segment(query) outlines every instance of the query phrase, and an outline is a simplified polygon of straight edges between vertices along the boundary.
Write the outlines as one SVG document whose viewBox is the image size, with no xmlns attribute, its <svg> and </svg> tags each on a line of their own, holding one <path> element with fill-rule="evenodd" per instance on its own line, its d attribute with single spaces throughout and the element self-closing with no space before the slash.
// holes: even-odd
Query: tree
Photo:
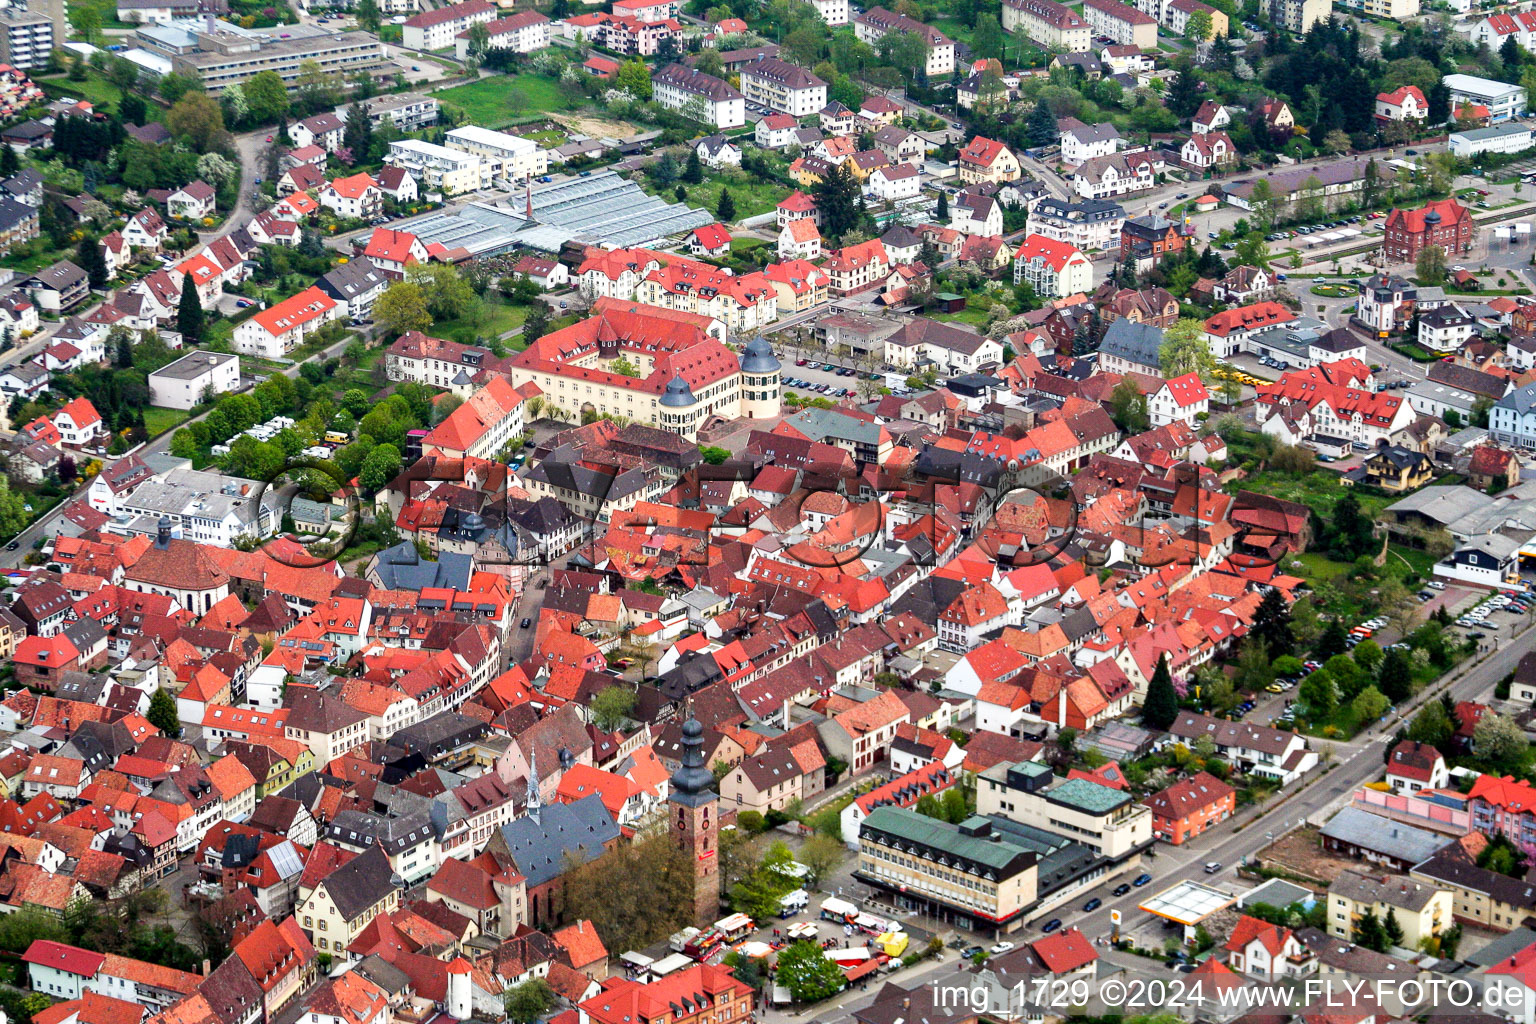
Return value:
<svg viewBox="0 0 1536 1024">
<path fill-rule="evenodd" d="M 295 83 L 295 91 L 302 109 L 308 112 L 334 107 L 336 103 L 338 78 L 332 73 L 325 70 L 316 60 L 306 59 L 300 63 Z"/>
<path fill-rule="evenodd" d="M 947 194 L 941 191 L 935 206 L 935 218 L 940 223 L 946 223 L 949 219 L 949 207 Z M 928 264 L 930 267 L 934 264 Z"/>
<path fill-rule="evenodd" d="M 358 483 L 366 492 L 375 493 L 384 487 L 399 474 L 402 468 L 402 457 L 399 448 L 392 444 L 379 444 L 370 451 L 364 460 L 358 475 Z"/>
<path fill-rule="evenodd" d="M 615 86 L 640 100 L 650 100 L 653 93 L 650 70 L 643 60 L 637 57 L 622 63 L 615 75 Z"/>
<path fill-rule="evenodd" d="M 1115 386 L 1111 394 L 1111 416 L 1118 429 L 1128 434 L 1139 434 L 1148 429 L 1150 425 L 1146 399 L 1134 381 L 1128 377 Z"/>
<path fill-rule="evenodd" d="M 1389 908 L 1382 926 L 1384 936 L 1389 947 L 1400 946 L 1404 939 L 1404 933 L 1395 913 L 1395 908 Z"/>
<path fill-rule="evenodd" d="M 930 793 L 926 793 L 919 797 L 914 807 L 915 813 L 934 819 L 942 819 L 944 814 L 938 798 Z"/>
<path fill-rule="evenodd" d="M 1290 612 L 1288 604 L 1278 588 L 1270 588 L 1264 595 L 1255 614 L 1251 633 L 1264 641 L 1271 656 L 1277 659 L 1293 655 L 1295 648 L 1295 639 L 1290 626 Z"/>
<path fill-rule="evenodd" d="M 1413 718 L 1406 733 L 1407 738 L 1414 741 L 1427 744 L 1443 751 L 1450 743 L 1455 733 L 1455 728 L 1441 701 L 1430 701 Z M 1399 652 L 1388 652 L 1389 656 Z"/>
<path fill-rule="evenodd" d="M 1249 233 L 1239 240 L 1235 247 L 1234 254 L 1239 263 L 1259 267 L 1268 267 L 1271 258 L 1266 239 L 1263 234 L 1256 230 Z"/>
<path fill-rule="evenodd" d="M 359 26 L 370 32 L 377 33 L 381 24 L 381 14 L 377 0 L 359 0 L 356 10 L 356 18 Z"/>
<path fill-rule="evenodd" d="M 560 896 L 564 920 L 590 920 L 608 948 L 641 949 L 662 940 L 688 923 L 691 916 L 693 879 L 691 859 L 665 832 L 637 839 L 585 863 L 568 863 L 576 858 L 568 856 Z M 727 846 L 722 832 L 721 865 L 722 885 L 727 881 Z"/>
<path fill-rule="evenodd" d="M 810 870 L 810 881 L 814 884 L 829 877 L 839 864 L 841 864 L 847 852 L 843 844 L 826 836 L 812 835 L 803 844 L 797 855 L 798 861 Z"/>
<path fill-rule="evenodd" d="M 122 100 L 126 100 L 139 83 L 139 75 L 138 68 L 131 62 L 120 56 L 115 56 L 108 62 L 107 77 L 118 89 Z"/>
<path fill-rule="evenodd" d="M 792 944 L 778 953 L 776 981 L 787 988 L 792 1000 L 798 1003 L 814 1003 L 828 998 L 845 988 L 846 980 L 840 968 L 814 943 L 802 940 Z"/>
<path fill-rule="evenodd" d="M 1236 666 L 1236 682 L 1241 689 L 1252 691 L 1260 691 L 1272 684 L 1275 678 L 1272 662 L 1265 643 L 1257 636 L 1251 634 L 1242 641 Z"/>
<path fill-rule="evenodd" d="M 1262 230 L 1267 231 L 1273 226 L 1274 216 L 1274 200 L 1272 187 L 1267 178 L 1260 178 L 1254 185 L 1250 193 L 1250 211 L 1258 222 Z"/>
<path fill-rule="evenodd" d="M 1162 655 L 1150 681 L 1142 710 L 1143 721 L 1154 728 L 1165 731 L 1172 725 L 1178 714 L 1178 698 L 1167 663 L 1166 655 Z"/>
<path fill-rule="evenodd" d="M 600 729 L 606 732 L 611 732 L 621 727 L 629 717 L 635 706 L 636 694 L 626 686 L 616 684 L 607 687 L 593 697 L 589 706 L 593 722 Z"/>
<path fill-rule="evenodd" d="M 1315 717 L 1328 715 L 1337 708 L 1339 696 L 1333 681 L 1325 671 L 1315 671 L 1304 680 L 1298 690 L 1298 696 L 1305 704 L 1310 714 Z"/>
<path fill-rule="evenodd" d="M 371 120 L 362 104 L 354 103 L 348 108 L 343 137 L 343 145 L 351 152 L 354 163 L 366 162 L 372 147 L 373 135 Z"/>
<path fill-rule="evenodd" d="M 1386 651 L 1377 674 L 1377 685 L 1385 696 L 1395 705 L 1408 699 L 1412 694 L 1412 676 L 1411 663 L 1407 653 L 1399 648 Z"/>
<path fill-rule="evenodd" d="M 71 936 L 59 918 L 34 909 L 23 909 L 11 914 L 0 916 L 0 949 L 19 955 L 25 953 L 34 941 L 43 940 L 61 942 L 71 942 Z"/>
<path fill-rule="evenodd" d="M 1462 938 L 1462 926 L 1457 922 L 1440 935 L 1440 952 L 1443 957 L 1452 960 L 1456 959 L 1458 946 Z"/>
<path fill-rule="evenodd" d="M 83 235 L 77 247 L 77 265 L 88 273 L 90 287 L 94 289 L 106 288 L 109 280 L 109 273 L 100 242 L 92 235 Z"/>
<path fill-rule="evenodd" d="M 837 238 L 856 227 L 862 218 L 860 185 L 845 163 L 840 163 L 832 168 L 824 178 L 812 190 L 822 214 L 822 232 L 826 237 Z"/>
<path fill-rule="evenodd" d="M 1362 723 L 1369 723 L 1381 717 L 1390 708 L 1391 703 L 1385 695 L 1373 685 L 1366 687 L 1357 694 L 1352 703 L 1352 708 L 1358 721 Z"/>
<path fill-rule="evenodd" d="M 971 810 L 963 790 L 957 786 L 953 786 L 945 791 L 940 799 L 942 818 L 952 824 L 958 824 L 968 818 L 971 814 Z"/>
<path fill-rule="evenodd" d="M 544 302 L 535 302 L 530 306 L 522 328 L 522 337 L 528 345 L 547 334 L 549 326 L 549 308 Z"/>
<path fill-rule="evenodd" d="M 1415 272 L 1421 284 L 1428 286 L 1438 285 L 1444 282 L 1447 272 L 1447 263 L 1445 250 L 1436 244 L 1421 248 L 1415 259 Z"/>
<path fill-rule="evenodd" d="M 412 331 L 426 331 L 433 322 L 426 295 L 419 284 L 413 281 L 396 281 L 374 303 L 373 314 L 375 321 L 387 336 L 397 336 Z"/>
<path fill-rule="evenodd" d="M 721 193 L 716 211 L 717 215 L 722 223 L 732 223 L 736 218 L 736 208 L 734 200 L 729 189 L 724 187 Z"/>
<path fill-rule="evenodd" d="M 1212 32 L 1212 19 L 1209 12 L 1201 10 L 1196 10 L 1188 17 L 1185 34 L 1187 38 L 1202 42 L 1209 40 Z"/>
<path fill-rule="evenodd" d="M 1473 751 L 1480 760 L 1499 770 L 1514 770 L 1521 766 L 1529 750 L 1522 728 L 1509 716 L 1490 711 L 1486 713 L 1478 720 L 1473 733 Z"/>
<path fill-rule="evenodd" d="M 204 326 L 204 312 L 192 275 L 188 274 L 184 277 L 177 315 L 177 330 L 188 343 L 195 343 L 201 340 Z"/>
<path fill-rule="evenodd" d="M 978 16 L 973 23 L 971 49 L 974 55 L 981 58 L 1002 58 L 1006 39 L 996 16 L 989 13 Z"/>
<path fill-rule="evenodd" d="M 467 54 L 480 58 L 489 50 L 489 32 L 484 23 L 477 23 L 470 26 L 467 32 Z"/>
<path fill-rule="evenodd" d="M 1201 82 L 1192 62 L 1186 57 L 1180 57 L 1173 62 L 1173 69 L 1176 75 L 1167 93 L 1166 106 L 1175 115 L 1180 118 L 1188 118 L 1196 112 L 1204 99 L 1204 92 L 1201 87 Z"/>
<path fill-rule="evenodd" d="M 1354 942 L 1358 945 L 1379 953 L 1384 953 L 1388 944 L 1385 932 L 1380 921 L 1372 910 L 1369 910 L 1361 916 L 1355 927 L 1354 934 Z"/>
<path fill-rule="evenodd" d="M 690 149 L 681 176 L 682 180 L 690 184 L 700 184 L 704 179 L 704 169 L 696 147 Z"/>
<path fill-rule="evenodd" d="M 1374 540 L 1372 523 L 1362 512 L 1358 498 L 1350 491 L 1336 504 L 1328 532 L 1331 548 L 1344 560 L 1352 561 L 1363 555 L 1372 554 L 1377 546 Z"/>
<path fill-rule="evenodd" d="M 11 177 L 17 174 L 20 169 L 19 157 L 11 146 L 2 146 L 0 150 L 0 176 Z"/>
<path fill-rule="evenodd" d="M 1052 145 L 1059 141 L 1059 134 L 1057 121 L 1047 102 L 1041 101 L 1036 104 L 1027 124 L 1028 139 L 1032 146 L 1038 147 Z"/>
<path fill-rule="evenodd" d="M 253 122 L 259 124 L 275 123 L 290 114 L 290 101 L 286 85 L 276 71 L 264 70 L 256 73 L 242 86 L 248 111 Z"/>
<path fill-rule="evenodd" d="M 1159 351 L 1159 360 L 1163 376 L 1169 379 L 1196 372 L 1202 380 L 1213 379 L 1216 363 L 1205 337 L 1204 326 L 1201 321 L 1190 318 L 1181 318 L 1166 330 Z"/>
<path fill-rule="evenodd" d="M 555 1002 L 555 996 L 547 981 L 540 977 L 533 977 L 527 981 L 506 990 L 504 997 L 504 1006 L 509 1020 L 516 1024 L 530 1024 L 551 1008 Z"/>
<path fill-rule="evenodd" d="M 222 109 L 216 100 L 204 93 L 194 91 L 187 93 L 177 100 L 166 115 L 165 124 L 172 135 L 187 142 L 199 154 L 209 149 L 225 132 Z"/>
<path fill-rule="evenodd" d="M 707 446 L 699 448 L 703 461 L 710 465 L 721 465 L 729 459 L 730 455 L 729 450 L 714 446 Z"/>
<path fill-rule="evenodd" d="M 146 717 L 148 721 L 169 738 L 179 738 L 182 731 L 175 697 L 167 690 L 157 688 L 152 695 Z"/>
</svg>

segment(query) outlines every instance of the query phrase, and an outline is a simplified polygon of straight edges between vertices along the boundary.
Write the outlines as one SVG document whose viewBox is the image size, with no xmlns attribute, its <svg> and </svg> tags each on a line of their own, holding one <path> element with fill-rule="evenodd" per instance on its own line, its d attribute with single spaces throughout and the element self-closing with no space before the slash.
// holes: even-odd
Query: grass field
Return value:
<svg viewBox="0 0 1536 1024">
<path fill-rule="evenodd" d="M 985 326 L 989 314 L 986 309 L 978 305 L 969 305 L 958 313 L 929 314 L 930 319 L 946 322 L 958 322 L 978 327 Z"/>
<path fill-rule="evenodd" d="M 734 202 L 737 220 L 772 212 L 781 201 L 789 196 L 791 189 L 787 186 L 750 177 L 738 170 L 725 175 L 708 177 L 702 184 L 684 186 L 687 192 L 686 201 L 689 205 L 706 209 L 713 213 L 717 211 L 721 193 L 728 187 Z M 646 190 L 669 201 L 676 201 L 676 184 L 658 188 L 649 177 L 642 176 L 637 179 Z"/>
<path fill-rule="evenodd" d="M 100 20 L 100 26 L 104 29 L 137 27 L 121 21 L 116 17 L 117 7 L 115 0 L 69 0 L 67 7 L 72 24 L 79 25 L 78 12 L 88 8 L 96 12 Z"/>
<path fill-rule="evenodd" d="M 96 106 L 116 110 L 121 97 L 118 88 L 98 73 L 91 71 L 84 81 L 71 81 L 65 76 L 35 79 L 38 84 L 51 99 L 66 96 L 86 99 Z M 157 101 L 146 94 L 146 114 L 150 121 L 163 121 L 167 110 Z"/>
<path fill-rule="evenodd" d="M 443 337 L 465 344 L 473 344 L 479 339 L 495 337 L 521 326 L 527 316 L 528 307 L 511 305 L 499 299 L 488 299 L 485 303 L 485 316 L 480 323 L 474 324 L 459 320 L 438 321 L 433 328 L 435 336 Z M 525 347 L 519 341 L 513 348 Z"/>
<path fill-rule="evenodd" d="M 1338 474 L 1317 470 L 1303 477 L 1297 477 L 1273 471 L 1257 473 L 1233 484 L 1235 488 L 1251 490 L 1307 505 L 1325 520 L 1332 514 L 1335 504 L 1347 492 L 1339 483 Z M 1395 500 L 1358 490 L 1354 491 L 1364 514 L 1373 520 L 1385 506 Z"/>
<path fill-rule="evenodd" d="M 569 109 L 566 99 L 553 79 L 531 74 L 500 75 L 433 93 L 439 100 L 462 108 L 473 124 L 496 130 L 549 112 Z"/>
<path fill-rule="evenodd" d="M 151 436 L 157 436 L 178 426 L 189 418 L 188 410 L 166 409 L 155 407 L 146 407 L 144 411 L 145 427 Z"/>
</svg>

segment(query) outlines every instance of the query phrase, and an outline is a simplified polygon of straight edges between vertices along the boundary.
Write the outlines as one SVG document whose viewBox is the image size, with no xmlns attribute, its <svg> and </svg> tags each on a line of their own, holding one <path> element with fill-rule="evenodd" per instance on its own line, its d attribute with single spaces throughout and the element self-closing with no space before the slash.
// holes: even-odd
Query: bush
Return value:
<svg viewBox="0 0 1536 1024">
<path fill-rule="evenodd" d="M 762 834 L 768 827 L 762 814 L 755 811 L 745 811 L 737 815 L 737 824 L 739 828 L 752 835 Z"/>
</svg>

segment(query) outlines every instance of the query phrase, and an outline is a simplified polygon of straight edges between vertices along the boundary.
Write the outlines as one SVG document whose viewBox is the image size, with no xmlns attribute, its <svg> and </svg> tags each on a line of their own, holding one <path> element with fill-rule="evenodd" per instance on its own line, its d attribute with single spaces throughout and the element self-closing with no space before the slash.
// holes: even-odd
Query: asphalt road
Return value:
<svg viewBox="0 0 1536 1024">
<path fill-rule="evenodd" d="M 1105 904 L 1093 913 L 1057 912 L 1066 927 L 1078 927 L 1091 941 L 1111 934 L 1110 912 L 1120 910 L 1124 929 L 1134 929 L 1147 920 L 1137 907 L 1143 900 L 1182 881 L 1195 880 L 1225 888 L 1231 885 L 1231 869 L 1260 852 L 1275 836 L 1302 823 L 1323 820 L 1345 803 L 1353 792 L 1382 773 L 1386 747 L 1393 734 L 1429 699 L 1440 699 L 1443 681 L 1398 709 L 1396 717 L 1365 732 L 1349 743 L 1334 742 L 1331 767 L 1314 771 L 1302 786 L 1293 786 L 1281 799 L 1269 801 L 1262 809 L 1251 805 L 1218 830 L 1176 848 L 1160 844 L 1145 869 L 1155 877 L 1151 884 L 1114 899 L 1107 883 L 1102 891 L 1084 892 L 1077 906 L 1097 895 Z M 1475 699 L 1490 694 L 1497 680 L 1514 668 L 1522 655 L 1536 646 L 1536 635 L 1527 629 L 1455 679 L 1446 690 L 1454 700 Z M 788 1020 L 808 1015 L 825 1024 L 844 1024 L 852 1018 L 852 1010 L 873 1001 L 866 992 L 852 992 L 803 1012 L 760 1011 L 765 1020 Z M 954 968 L 953 951 L 946 951 L 944 963 L 928 962 L 889 978 L 909 988 Z M 1037 922 L 1008 939 L 1019 944 L 1041 935 Z M 1220 861 L 1222 870 L 1207 876 L 1204 864 Z M 1132 877 L 1128 875 L 1108 880 L 1116 885 Z"/>
</svg>

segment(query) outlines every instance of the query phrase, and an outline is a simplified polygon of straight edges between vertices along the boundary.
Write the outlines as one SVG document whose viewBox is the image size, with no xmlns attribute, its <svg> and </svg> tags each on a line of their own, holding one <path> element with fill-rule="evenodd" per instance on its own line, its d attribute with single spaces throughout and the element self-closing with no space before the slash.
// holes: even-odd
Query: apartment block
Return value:
<svg viewBox="0 0 1536 1024">
<path fill-rule="evenodd" d="M 1091 49 L 1093 31 L 1088 23 L 1069 7 L 1054 0 L 1005 0 L 1002 9 L 1002 26 L 1005 31 L 1022 33 L 1033 42 L 1044 48 L 1068 52 L 1085 52 Z"/>
<path fill-rule="evenodd" d="M 798 117 L 806 116 L 820 111 L 827 104 L 827 87 L 825 82 L 807 70 L 777 58 L 770 57 L 755 61 L 743 67 L 740 72 L 740 88 L 746 101 Z"/>
<path fill-rule="evenodd" d="M 493 176 L 505 177 L 516 184 L 530 177 L 546 174 L 548 167 L 548 151 L 529 139 L 472 125 L 467 125 L 445 133 L 444 144 L 449 149 L 480 157 L 491 166 L 488 172 Z"/>
<path fill-rule="evenodd" d="M 403 169 L 419 182 L 422 187 L 452 195 L 479 189 L 491 185 L 487 162 L 477 155 L 414 139 L 391 141 L 389 151 L 385 158 L 386 163 Z"/>
<path fill-rule="evenodd" d="M 666 108 L 686 112 L 696 112 L 700 119 L 721 130 L 739 127 L 745 123 L 745 100 L 741 92 L 723 80 L 675 62 L 659 70 L 652 77 L 653 97 L 658 104 Z"/>
</svg>

